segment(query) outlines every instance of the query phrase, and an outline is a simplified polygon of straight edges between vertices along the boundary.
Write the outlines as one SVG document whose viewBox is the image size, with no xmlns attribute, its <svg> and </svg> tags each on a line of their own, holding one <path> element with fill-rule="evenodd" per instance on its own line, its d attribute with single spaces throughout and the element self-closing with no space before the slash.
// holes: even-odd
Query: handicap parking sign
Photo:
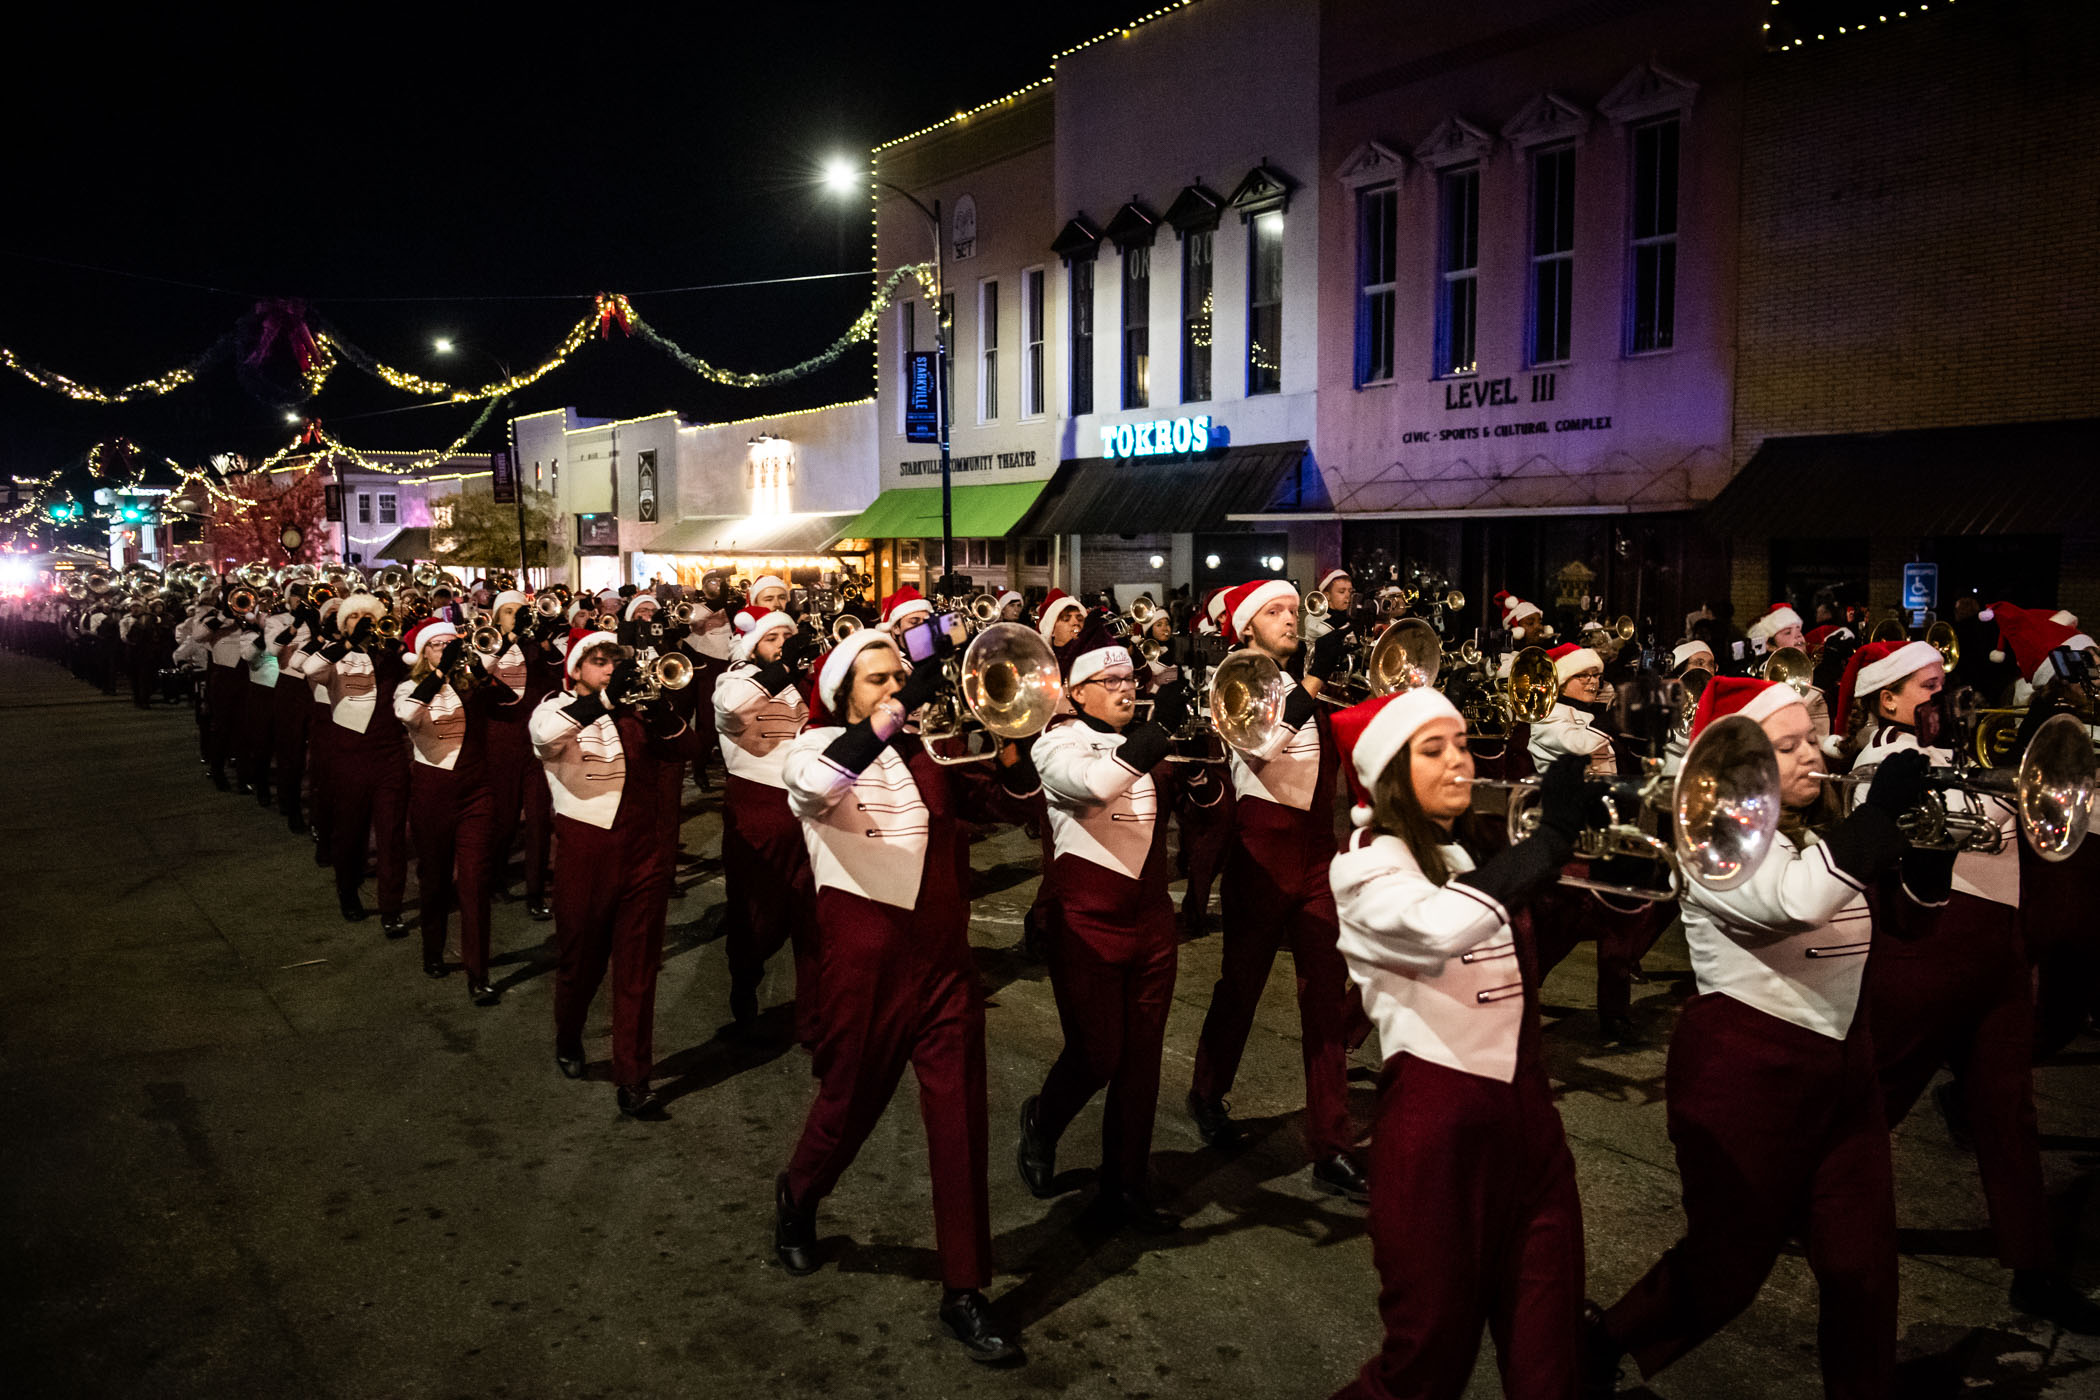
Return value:
<svg viewBox="0 0 2100 1400">
<path fill-rule="evenodd" d="M 1937 606 L 1937 563 L 1909 562 L 1903 566 L 1903 608 L 1907 610 L 1931 609 Z"/>
</svg>

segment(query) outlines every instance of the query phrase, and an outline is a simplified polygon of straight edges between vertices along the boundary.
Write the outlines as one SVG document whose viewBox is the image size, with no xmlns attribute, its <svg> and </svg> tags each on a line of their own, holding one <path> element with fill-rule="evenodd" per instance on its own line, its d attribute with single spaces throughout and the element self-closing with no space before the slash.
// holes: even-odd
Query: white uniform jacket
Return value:
<svg viewBox="0 0 2100 1400">
<path fill-rule="evenodd" d="M 1294 730 L 1281 727 L 1266 749 L 1250 754 L 1227 747 L 1236 797 L 1257 798 L 1302 811 L 1309 811 L 1319 783 L 1322 743 L 1316 715 Z M 1283 693 L 1286 698 L 1299 686 L 1287 673 L 1283 677 Z"/>
<path fill-rule="evenodd" d="M 413 759 L 416 763 L 449 771 L 455 768 L 464 740 L 467 722 L 465 703 L 451 684 L 445 682 L 427 703 L 415 698 L 416 682 L 406 679 L 398 686 L 393 699 L 394 714 L 409 734 Z"/>
<path fill-rule="evenodd" d="M 1833 863 L 1828 847 L 1813 840 L 1803 849 L 1783 834 L 1776 834 L 1771 851 L 1751 877 L 1733 889 L 1717 892 L 1687 881 L 1681 913 L 1698 991 L 1724 994 L 1775 1017 L 1833 1039 L 1845 1039 L 1853 1022 L 1870 948 L 1872 924 L 1863 883 Z"/>
<path fill-rule="evenodd" d="M 909 909 L 917 904 L 930 837 L 930 815 L 906 762 L 893 745 L 885 744 L 873 762 L 857 775 L 833 762 L 824 751 L 847 730 L 838 725 L 804 731 L 787 746 L 782 770 L 791 809 L 802 822 L 816 888 L 843 890 L 883 904 Z"/>
<path fill-rule="evenodd" d="M 336 662 L 318 654 L 308 666 L 307 675 L 316 681 L 317 696 L 324 685 L 331 710 L 331 719 L 338 726 L 360 733 L 366 732 L 377 709 L 377 677 L 371 656 L 353 647 Z"/>
<path fill-rule="evenodd" d="M 759 667 L 748 663 L 734 664 L 715 684 L 712 700 L 715 722 L 727 772 L 737 777 L 779 788 L 787 787 L 784 771 L 788 744 L 798 735 L 808 717 L 808 708 L 798 688 L 792 683 L 777 693 L 769 692 L 759 678 Z"/>
<path fill-rule="evenodd" d="M 1118 755 L 1127 735 L 1095 728 L 1083 721 L 1053 723 L 1031 750 L 1049 811 L 1055 856 L 1074 855 L 1134 880 L 1141 878 L 1154 841 L 1164 797 L 1152 772 L 1135 769 Z M 1221 799 L 1222 787 L 1210 786 L 1208 806 Z"/>
<path fill-rule="evenodd" d="M 680 639 L 680 644 L 694 655 L 717 661 L 728 661 L 737 637 L 730 618 L 722 611 L 711 608 L 703 602 L 695 601 L 695 609 L 697 617 L 711 624 L 717 618 L 721 619 L 720 625 L 710 625 L 704 628 L 697 622 L 692 625 L 685 636 Z"/>
<path fill-rule="evenodd" d="M 1617 774 L 1617 764 L 1611 736 L 1596 726 L 1592 716 L 1564 701 L 1558 701 L 1544 719 L 1530 726 L 1528 749 L 1535 767 L 1541 773 L 1556 759 L 1566 754 L 1576 754 L 1587 758 L 1586 772 L 1607 776 Z"/>
<path fill-rule="evenodd" d="M 1433 884 L 1400 837 L 1357 830 L 1328 870 L 1339 919 L 1338 947 L 1378 1034 L 1384 1059 L 1405 1052 L 1445 1067 L 1506 1083 L 1514 1079 L 1524 1012 L 1524 989 L 1517 947 L 1502 904 L 1486 892 L 1462 883 Z M 1439 848 L 1454 876 L 1475 868 L 1466 851 L 1454 844 Z"/>
<path fill-rule="evenodd" d="M 556 692 L 540 702 L 528 721 L 528 734 L 548 776 L 553 809 L 557 814 L 603 829 L 611 829 L 617 815 L 625 778 L 625 755 L 615 720 L 604 713 L 585 726 L 564 711 L 579 698 L 566 692 Z"/>
<path fill-rule="evenodd" d="M 523 698 L 527 681 L 527 662 L 521 642 L 512 640 L 497 653 L 477 653 L 484 668 L 494 680 L 508 687 L 513 693 L 514 700 Z"/>
<path fill-rule="evenodd" d="M 1999 826 L 2004 845 L 1997 854 L 1962 852 L 1954 858 L 1952 889 L 1994 903 L 2016 907 L 2019 903 L 2019 826 L 2016 806 L 2000 797 L 1980 796 L 1983 812 Z M 1953 766 L 1952 752 L 1942 748 L 1922 749 L 1914 730 L 1876 724 L 1869 729 L 1854 763 L 1855 770 L 1877 765 L 1896 752 L 1920 749 L 1933 767 Z M 1856 790 L 1855 801 L 1864 800 L 1872 786 L 1871 779 Z M 1949 800 L 1960 802 L 1958 795 Z"/>
</svg>

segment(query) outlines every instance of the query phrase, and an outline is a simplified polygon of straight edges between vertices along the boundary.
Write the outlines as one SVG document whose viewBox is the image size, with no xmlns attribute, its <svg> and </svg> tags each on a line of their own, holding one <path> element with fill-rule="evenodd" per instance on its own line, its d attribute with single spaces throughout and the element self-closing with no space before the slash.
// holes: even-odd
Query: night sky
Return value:
<svg viewBox="0 0 2100 1400">
<path fill-rule="evenodd" d="M 430 340 L 446 334 L 518 369 L 540 363 L 601 289 L 629 292 L 641 313 L 689 350 L 731 369 L 778 369 L 835 339 L 871 295 L 867 276 L 749 289 L 670 293 L 658 289 L 869 268 L 867 204 L 833 198 L 816 180 L 827 156 L 853 154 L 1042 77 L 1054 52 L 1141 14 L 1139 0 L 1077 0 L 1047 9 L 939 11 L 922 6 L 788 3 L 655 7 L 645 20 L 616 5 L 548 12 L 479 8 L 485 29 L 419 13 L 156 10 L 139 19 L 89 6 L 43 7 L 43 43 L 18 45 L 5 87 L 11 216 L 0 231 L 0 343 L 45 368 L 111 388 L 182 364 L 227 332 L 258 296 L 303 296 L 349 339 L 394 365 L 445 379 L 494 377 L 489 357 L 433 354 Z M 29 478 L 80 462 L 92 443 L 123 434 L 154 460 L 273 451 L 293 430 L 223 369 L 165 398 L 115 408 L 73 402 L 0 371 L 0 469 Z M 572 405 L 591 415 L 626 416 L 673 408 L 692 421 L 714 421 L 865 396 L 872 384 L 866 348 L 809 381 L 767 392 L 707 385 L 643 344 L 612 339 L 516 398 L 514 412 Z M 427 407 L 342 365 L 310 409 L 349 445 L 377 450 L 442 447 L 471 423 L 475 408 Z M 500 416 L 473 446 L 500 446 Z"/>
</svg>

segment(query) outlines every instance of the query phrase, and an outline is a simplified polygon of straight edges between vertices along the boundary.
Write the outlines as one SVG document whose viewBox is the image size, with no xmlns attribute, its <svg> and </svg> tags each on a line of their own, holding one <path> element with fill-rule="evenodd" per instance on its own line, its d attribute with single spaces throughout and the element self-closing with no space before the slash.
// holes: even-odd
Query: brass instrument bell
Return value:
<svg viewBox="0 0 2100 1400">
<path fill-rule="evenodd" d="M 1956 670 L 1961 655 L 1958 638 L 1952 626 L 1943 620 L 1936 620 L 1925 630 L 1924 640 L 1940 653 L 1945 671 L 1951 674 Z"/>
</svg>

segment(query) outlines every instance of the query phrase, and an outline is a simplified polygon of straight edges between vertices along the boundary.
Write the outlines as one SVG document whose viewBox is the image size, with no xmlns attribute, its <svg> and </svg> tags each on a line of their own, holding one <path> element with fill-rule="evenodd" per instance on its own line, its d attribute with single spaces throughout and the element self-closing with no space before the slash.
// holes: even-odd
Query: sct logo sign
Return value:
<svg viewBox="0 0 2100 1400">
<path fill-rule="evenodd" d="M 1133 424 L 1103 425 L 1100 430 L 1103 458 L 1110 459 L 1172 454 L 1195 454 L 1207 451 L 1211 441 L 1212 419 L 1206 415 L 1157 420 Z"/>
</svg>

